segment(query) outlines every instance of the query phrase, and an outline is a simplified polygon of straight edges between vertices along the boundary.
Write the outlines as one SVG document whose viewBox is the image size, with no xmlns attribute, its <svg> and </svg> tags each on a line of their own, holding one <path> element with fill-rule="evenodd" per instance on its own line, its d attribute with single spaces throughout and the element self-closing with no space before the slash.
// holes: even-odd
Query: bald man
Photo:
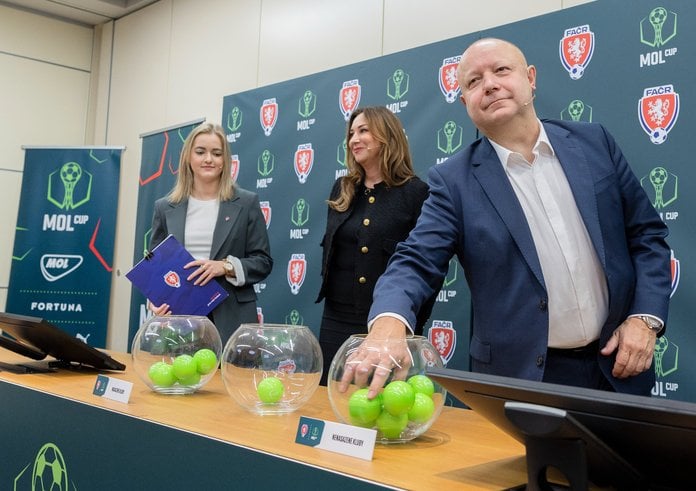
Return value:
<svg viewBox="0 0 696 491">
<path fill-rule="evenodd" d="M 670 293 L 670 250 L 665 240 L 668 232 L 611 135 L 601 124 L 540 120 L 535 113 L 536 70 L 517 46 L 500 39 L 487 38 L 476 41 L 463 53 L 457 72 L 462 104 L 483 137 L 428 172 L 431 194 L 410 237 L 400 245 L 374 290 L 368 338 L 347 364 L 342 388 L 352 381 L 364 386 L 374 371 L 369 397 L 375 396 L 390 373 L 403 377 L 409 364 L 403 339 L 412 329 L 420 305 L 434 292 L 447 272 L 449 259 L 455 254 L 464 269 L 473 300 L 470 352 L 472 371 L 605 390 L 648 395 L 656 380 L 651 365 L 656 337 L 664 333 Z"/>
</svg>

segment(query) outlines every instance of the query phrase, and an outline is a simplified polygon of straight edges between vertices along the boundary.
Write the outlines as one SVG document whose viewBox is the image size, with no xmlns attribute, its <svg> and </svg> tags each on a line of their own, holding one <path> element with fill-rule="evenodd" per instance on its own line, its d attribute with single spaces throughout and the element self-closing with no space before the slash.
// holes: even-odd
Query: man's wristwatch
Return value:
<svg viewBox="0 0 696 491">
<path fill-rule="evenodd" d="M 648 328 L 656 333 L 661 332 L 663 328 L 662 322 L 652 317 L 648 316 L 639 316 L 640 319 L 645 323 Z"/>
<path fill-rule="evenodd" d="M 225 271 L 225 275 L 228 276 L 235 276 L 234 266 L 233 265 L 229 258 L 225 258 L 223 261 L 223 266 Z"/>
</svg>

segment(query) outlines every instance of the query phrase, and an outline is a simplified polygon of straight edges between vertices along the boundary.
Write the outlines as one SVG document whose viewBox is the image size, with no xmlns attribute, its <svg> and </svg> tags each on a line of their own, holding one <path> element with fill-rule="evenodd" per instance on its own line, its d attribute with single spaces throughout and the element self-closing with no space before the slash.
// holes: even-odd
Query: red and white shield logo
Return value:
<svg viewBox="0 0 696 491">
<path fill-rule="evenodd" d="M 453 57 L 445 58 L 439 70 L 439 83 L 440 89 L 448 103 L 452 103 L 457 100 L 461 92 L 457 78 L 457 68 L 461 59 L 461 55 Z"/>
<path fill-rule="evenodd" d="M 288 262 L 287 277 L 292 294 L 297 295 L 304 281 L 306 272 L 306 262 L 304 254 L 292 254 L 290 261 Z"/>
<path fill-rule="evenodd" d="M 671 250 L 671 258 L 670 262 L 671 272 L 671 291 L 670 298 L 675 293 L 679 283 L 680 277 L 680 261 L 675 258 L 674 252 L 675 251 Z"/>
<path fill-rule="evenodd" d="M 239 171 L 239 167 L 240 163 L 238 155 L 232 155 L 231 158 L 231 162 L 230 171 L 233 182 L 236 182 L 238 177 Z"/>
<path fill-rule="evenodd" d="M 357 78 L 353 80 L 344 82 L 339 94 L 339 106 L 345 120 L 348 121 L 352 113 L 358 106 L 361 95 L 361 87 Z"/>
<path fill-rule="evenodd" d="M 297 368 L 295 361 L 291 359 L 281 361 L 278 365 L 278 371 L 285 374 L 290 375 L 294 374 Z"/>
<path fill-rule="evenodd" d="M 260 110 L 260 122 L 266 136 L 270 135 L 277 121 L 278 113 L 278 105 L 275 98 L 264 100 Z"/>
<path fill-rule="evenodd" d="M 565 30 L 564 36 L 561 40 L 559 46 L 559 53 L 562 64 L 568 73 L 571 79 L 576 80 L 582 77 L 585 69 L 590 62 L 594 51 L 594 34 L 590 29 L 590 25 L 582 25 Z"/>
<path fill-rule="evenodd" d="M 263 324 L 264 322 L 264 316 L 263 311 L 261 307 L 257 307 L 257 321 L 259 324 Z"/>
<path fill-rule="evenodd" d="M 456 346 L 456 332 L 451 321 L 434 320 L 432 325 L 429 330 L 428 335 L 428 339 L 439 353 L 444 365 L 450 360 L 454 353 Z"/>
<path fill-rule="evenodd" d="M 164 279 L 165 283 L 166 284 L 171 287 L 177 288 L 181 287 L 180 278 L 177 272 L 173 271 L 169 271 L 164 275 Z"/>
<path fill-rule="evenodd" d="M 644 95 L 639 101 L 638 109 L 640 122 L 643 129 L 650 137 L 652 143 L 656 144 L 660 144 L 666 141 L 668 134 L 676 123 L 679 112 L 679 94 L 675 92 L 672 85 L 663 85 L 644 89 Z"/>
<path fill-rule="evenodd" d="M 268 229 L 271 221 L 272 210 L 269 201 L 263 201 L 261 202 L 260 203 L 260 207 L 266 224 L 266 228 Z"/>
<path fill-rule="evenodd" d="M 305 183 L 313 165 L 314 155 L 314 151 L 311 143 L 298 145 L 294 158 L 294 168 L 297 176 L 300 183 Z"/>
</svg>

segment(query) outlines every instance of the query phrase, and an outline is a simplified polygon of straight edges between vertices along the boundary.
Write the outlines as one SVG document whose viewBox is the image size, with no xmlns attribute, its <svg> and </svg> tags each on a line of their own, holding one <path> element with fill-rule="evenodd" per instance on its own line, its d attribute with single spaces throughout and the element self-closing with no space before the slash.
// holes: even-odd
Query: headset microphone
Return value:
<svg viewBox="0 0 696 491">
<path fill-rule="evenodd" d="M 521 106 L 525 107 L 531 104 L 534 99 L 535 99 L 536 95 L 537 94 L 533 94 L 529 101 L 526 102 Z"/>
</svg>

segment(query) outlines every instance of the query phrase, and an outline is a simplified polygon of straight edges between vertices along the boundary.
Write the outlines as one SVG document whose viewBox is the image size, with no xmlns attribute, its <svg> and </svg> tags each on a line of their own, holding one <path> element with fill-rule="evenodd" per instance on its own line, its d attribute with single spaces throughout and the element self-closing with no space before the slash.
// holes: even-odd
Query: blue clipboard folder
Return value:
<svg viewBox="0 0 696 491">
<path fill-rule="evenodd" d="M 169 235 L 140 261 L 125 275 L 140 292 L 156 305 L 169 304 L 172 313 L 182 315 L 206 315 L 228 297 L 228 293 L 215 281 L 210 281 L 205 286 L 196 285 L 186 279 L 192 271 L 183 269 L 185 265 L 195 259 L 173 235 Z"/>
</svg>

